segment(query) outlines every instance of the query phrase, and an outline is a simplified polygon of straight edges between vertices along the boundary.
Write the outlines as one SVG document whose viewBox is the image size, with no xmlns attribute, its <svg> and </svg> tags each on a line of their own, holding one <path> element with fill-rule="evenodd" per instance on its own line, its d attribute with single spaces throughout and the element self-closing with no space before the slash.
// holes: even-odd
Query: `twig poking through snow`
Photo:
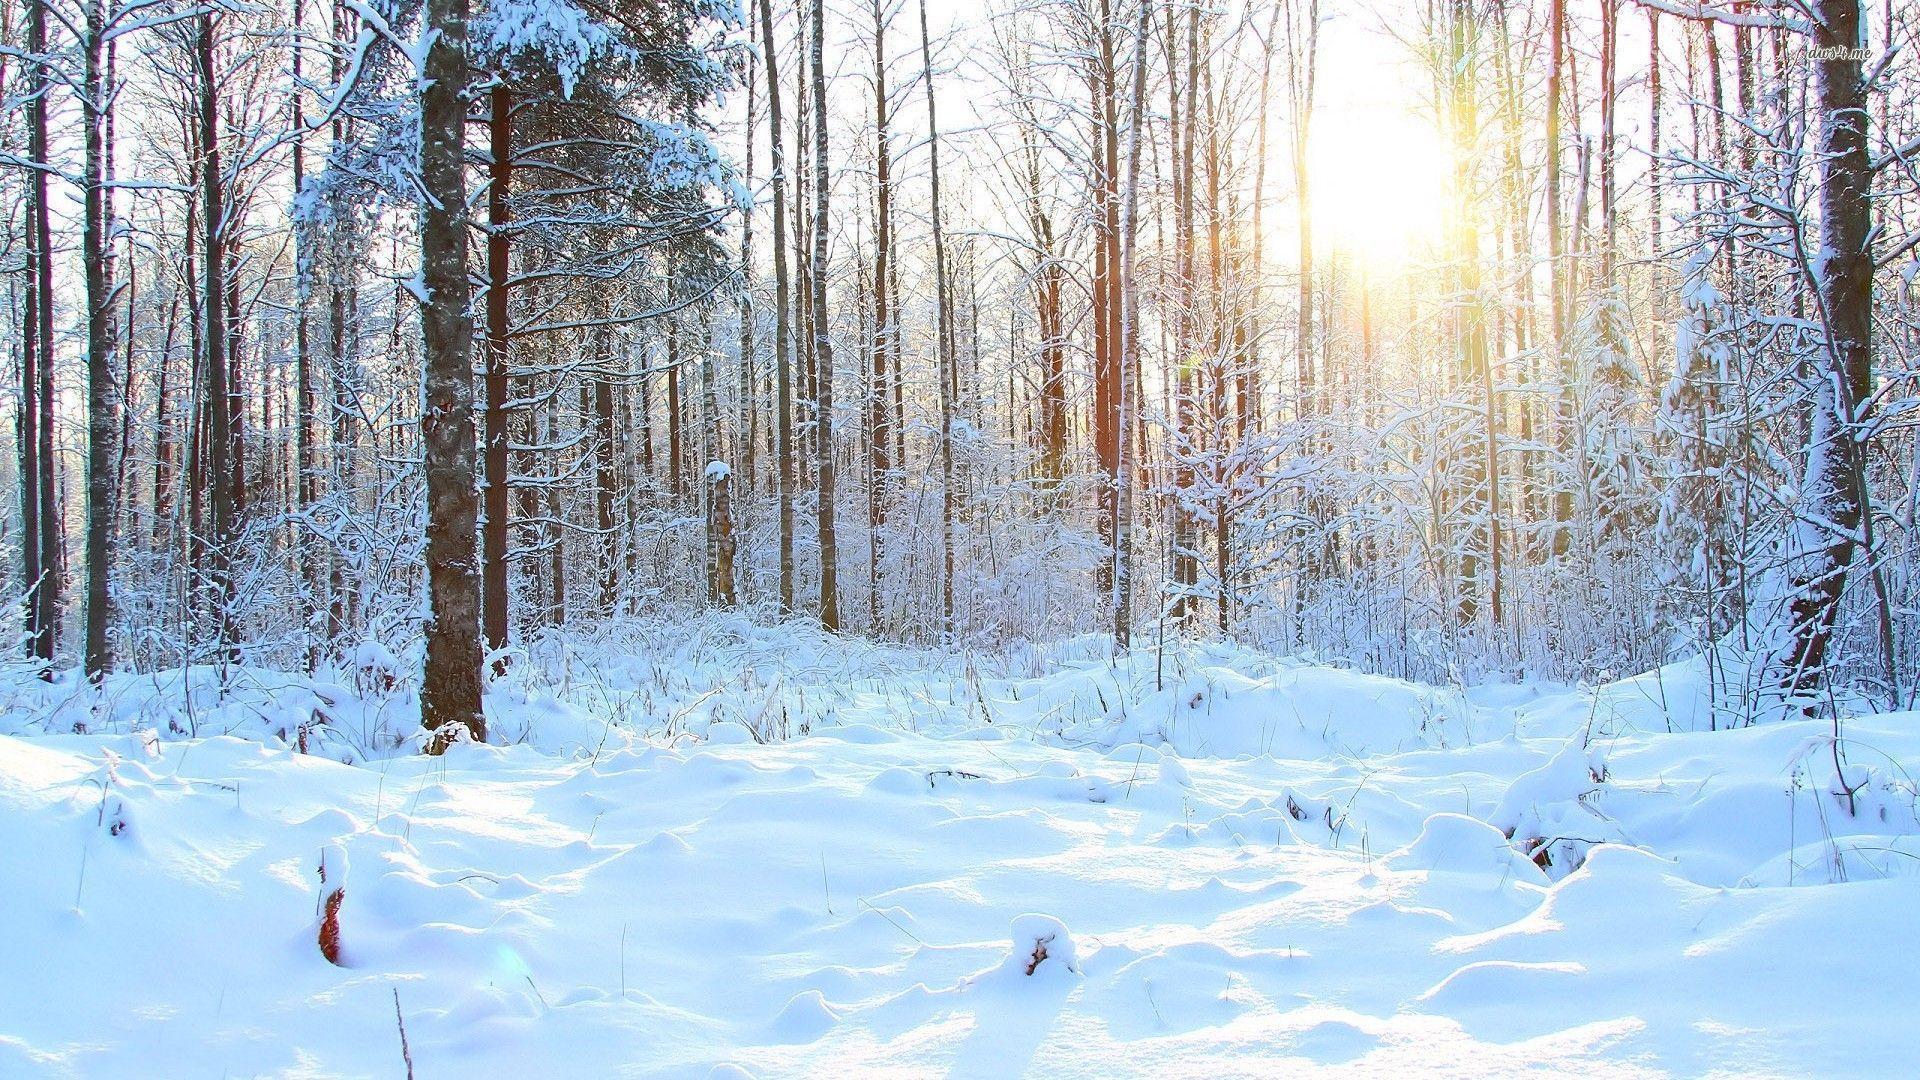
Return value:
<svg viewBox="0 0 1920 1080">
<path fill-rule="evenodd" d="M 393 991 L 396 1019 L 405 1071 L 407 1080 L 413 1080 L 414 1072 L 407 1035 L 404 1025 L 404 1019 L 396 986 Z"/>
</svg>

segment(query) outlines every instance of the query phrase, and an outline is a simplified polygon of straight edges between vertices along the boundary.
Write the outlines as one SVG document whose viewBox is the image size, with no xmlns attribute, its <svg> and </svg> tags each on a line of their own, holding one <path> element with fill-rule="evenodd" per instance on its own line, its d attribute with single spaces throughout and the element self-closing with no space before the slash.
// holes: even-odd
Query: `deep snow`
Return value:
<svg viewBox="0 0 1920 1080">
<path fill-rule="evenodd" d="M 1911 967 L 1920 937 L 1916 786 L 1899 762 L 1920 760 L 1920 714 L 1847 718 L 1837 760 L 1830 721 L 1700 731 L 1686 666 L 1594 690 L 1536 685 L 1433 689 L 1216 646 L 1107 662 L 1093 640 L 987 659 L 943 660 L 726 622 L 555 645 L 526 659 L 488 701 L 501 746 L 459 747 L 441 760 L 412 754 L 407 682 L 365 669 L 318 681 L 239 671 L 221 699 L 213 670 L 114 679 L 102 699 L 10 674 L 1 687 L 0 808 L 0 1076 L 402 1076 L 396 997 L 416 1075 L 948 1075 L 1645 1074 L 1907 1075 L 1920 1049 Z M 338 886 L 343 968 L 325 962 L 315 942 L 325 893 Z"/>
</svg>

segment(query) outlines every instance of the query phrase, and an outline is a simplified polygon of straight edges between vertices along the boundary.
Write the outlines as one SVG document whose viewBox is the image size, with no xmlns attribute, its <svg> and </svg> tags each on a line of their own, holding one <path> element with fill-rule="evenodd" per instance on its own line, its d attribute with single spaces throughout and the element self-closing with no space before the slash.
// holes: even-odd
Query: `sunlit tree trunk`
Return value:
<svg viewBox="0 0 1920 1080">
<path fill-rule="evenodd" d="M 955 374 L 953 321 L 948 286 L 948 265 L 940 202 L 939 142 L 926 0 L 919 0 L 923 53 L 923 77 L 930 136 L 931 222 L 934 253 L 937 314 L 937 353 L 940 423 L 940 453 L 942 488 L 942 561 L 941 586 L 942 640 L 951 642 L 955 632 L 954 575 L 956 515 L 954 458 L 953 454 Z"/>
<path fill-rule="evenodd" d="M 881 0 L 873 0 L 873 86 L 875 109 L 875 249 L 872 288 L 874 322 L 866 397 L 868 424 L 868 618 L 870 633 L 879 629 L 879 560 L 891 491 L 891 423 L 888 365 L 898 316 L 890 304 L 889 285 L 891 278 L 893 198 L 891 174 L 891 149 L 886 64 L 886 17 Z"/>
<path fill-rule="evenodd" d="M 1819 375 L 1815 377 L 1808 446 L 1794 531 L 1795 557 L 1791 565 L 1791 626 L 1786 658 L 1786 689 L 1797 692 L 1812 692 L 1823 680 L 1841 598 L 1865 509 L 1857 474 L 1864 449 L 1859 439 L 1872 399 L 1872 280 L 1870 179 L 1865 91 L 1858 49 L 1863 45 L 1860 0 L 1816 0 L 1814 38 L 1820 135 L 1819 250 L 1811 256 L 1812 282 L 1826 339 Z"/>
<path fill-rule="evenodd" d="M 464 173 L 467 70 L 467 0 L 426 0 L 424 32 L 430 35 L 420 89 L 420 231 L 424 381 L 423 411 L 420 421 L 427 491 L 426 558 L 430 612 L 421 703 L 423 725 L 436 734 L 429 745 L 442 749 L 451 737 L 440 729 L 464 723 L 474 740 L 485 741 L 486 727 L 481 704 L 482 685 L 473 416 L 471 286 L 468 276 L 466 183 Z"/>
<path fill-rule="evenodd" d="M 231 566 L 240 498 L 238 473 L 242 466 L 231 383 L 232 335 L 229 330 L 228 259 L 226 245 L 226 182 L 221 163 L 217 75 L 214 63 L 216 18 L 210 13 L 198 17 L 195 44 L 202 193 L 200 209 L 204 243 L 202 254 L 204 282 L 202 297 L 204 361 L 202 407 L 206 415 L 206 468 L 211 540 L 207 547 L 207 574 L 214 611 L 216 647 L 223 660 L 231 659 L 236 637 L 233 621 L 234 586 Z"/>
<path fill-rule="evenodd" d="M 1139 378 L 1139 289 L 1136 279 L 1136 230 L 1140 182 L 1140 161 L 1145 123 L 1144 94 L 1147 77 L 1147 39 L 1150 5 L 1141 3 L 1134 33 L 1127 174 L 1118 239 L 1120 326 L 1120 372 L 1116 427 L 1119 454 L 1116 465 L 1113 632 L 1116 650 L 1125 650 L 1131 644 L 1131 585 L 1134 447 L 1132 436 L 1138 408 Z"/>
<path fill-rule="evenodd" d="M 86 559 L 84 672 L 91 680 L 101 680 L 112 661 L 108 633 L 111 616 L 110 589 L 116 493 L 119 394 L 115 384 L 112 316 L 114 295 L 109 227 L 108 154 L 107 132 L 111 90 L 103 70 L 107 18 L 104 0 L 87 0 L 84 13 L 81 101 L 84 130 L 83 200 L 84 204 L 83 249 L 86 306 L 88 449 L 87 454 Z"/>
<path fill-rule="evenodd" d="M 820 620 L 826 631 L 837 631 L 841 622 L 838 593 L 833 420 L 833 364 L 827 284 L 830 197 L 828 117 L 823 49 L 825 32 L 823 0 L 813 0 L 812 87 L 814 109 L 815 197 L 813 212 L 812 314 L 816 385 L 814 394 L 818 485 L 818 541 L 820 549 Z"/>
<path fill-rule="evenodd" d="M 789 342 L 789 283 L 787 263 L 786 184 L 780 98 L 780 83 L 775 55 L 771 0 L 759 0 L 762 49 L 768 91 L 773 199 L 773 244 L 775 279 L 775 303 L 776 441 L 775 454 L 778 465 L 778 491 L 779 601 L 782 612 L 794 611 L 793 548 L 793 493 L 794 483 L 791 370 Z"/>
</svg>

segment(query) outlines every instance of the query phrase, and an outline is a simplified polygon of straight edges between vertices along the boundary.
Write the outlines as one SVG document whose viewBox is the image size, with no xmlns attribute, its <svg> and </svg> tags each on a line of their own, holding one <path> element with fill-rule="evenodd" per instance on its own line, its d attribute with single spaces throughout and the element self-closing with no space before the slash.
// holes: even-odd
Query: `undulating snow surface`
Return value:
<svg viewBox="0 0 1920 1080">
<path fill-rule="evenodd" d="M 568 643 L 524 659 L 488 701 L 499 746 L 461 747 L 439 760 L 411 753 L 411 690 L 376 649 L 329 681 L 237 671 L 223 700 L 213 670 L 113 679 L 102 701 L 10 674 L 1 685 L 0 814 L 0 1076 L 402 1076 L 396 998 L 416 1076 L 1142 1075 L 1461 1074 L 1909 1074 L 1920 1050 L 1912 966 L 1920 945 L 1915 783 L 1899 762 L 1920 760 L 1920 714 L 1858 717 L 1833 725 L 1799 720 L 1714 732 L 1686 666 L 1595 690 L 1530 685 L 1438 690 L 1219 647 L 1109 661 L 1090 640 L 981 661 L 944 661 L 731 623 Z M 342 967 L 321 957 L 318 914 L 335 888 Z"/>
</svg>

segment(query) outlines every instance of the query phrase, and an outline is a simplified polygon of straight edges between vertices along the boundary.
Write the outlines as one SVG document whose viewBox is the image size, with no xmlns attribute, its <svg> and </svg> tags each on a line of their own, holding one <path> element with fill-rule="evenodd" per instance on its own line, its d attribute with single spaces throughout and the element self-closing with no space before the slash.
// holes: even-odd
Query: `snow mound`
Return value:
<svg viewBox="0 0 1920 1080">
<path fill-rule="evenodd" d="M 1010 950 L 995 973 L 1003 978 L 1011 976 L 1028 977 L 1064 973 L 1081 974 L 1078 947 L 1063 921 L 1054 916 L 1027 912 L 1012 920 L 1009 934 L 1011 942 Z"/>
<path fill-rule="evenodd" d="M 1030 708 L 1051 716 L 1081 717 L 1075 722 L 1057 722 L 1051 734 L 1065 742 L 1092 742 L 1110 748 L 1136 743 L 1169 748 L 1183 757 L 1314 759 L 1467 745 L 1478 737 L 1475 708 L 1461 694 L 1337 668 L 1297 667 L 1254 678 L 1227 667 L 1202 667 L 1165 689 L 1146 692 L 1131 702 L 1125 686 L 1105 687 L 1099 672 L 1070 672 L 1028 703 Z"/>
</svg>

